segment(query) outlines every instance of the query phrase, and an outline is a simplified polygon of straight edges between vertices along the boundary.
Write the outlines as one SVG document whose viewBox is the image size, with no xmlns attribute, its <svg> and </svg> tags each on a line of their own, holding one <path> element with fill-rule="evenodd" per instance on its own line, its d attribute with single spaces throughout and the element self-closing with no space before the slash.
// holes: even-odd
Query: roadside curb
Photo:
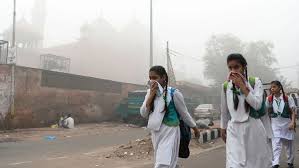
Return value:
<svg viewBox="0 0 299 168">
<path fill-rule="evenodd" d="M 210 142 L 212 140 L 216 139 L 220 137 L 220 129 L 219 128 L 215 129 L 205 130 L 205 131 L 200 133 L 200 139 L 199 137 L 198 142 L 202 144 L 205 143 Z"/>
</svg>

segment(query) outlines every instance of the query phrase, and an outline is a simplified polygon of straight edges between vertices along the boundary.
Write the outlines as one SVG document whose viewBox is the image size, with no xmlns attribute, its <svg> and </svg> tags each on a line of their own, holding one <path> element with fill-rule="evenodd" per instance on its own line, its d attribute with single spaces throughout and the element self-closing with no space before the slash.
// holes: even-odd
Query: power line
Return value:
<svg viewBox="0 0 299 168">
<path fill-rule="evenodd" d="M 176 51 L 170 49 L 169 51 L 171 51 L 169 53 L 173 56 L 177 56 L 191 59 L 202 62 L 202 60 L 198 58 L 194 57 L 186 56 Z"/>
<path fill-rule="evenodd" d="M 170 51 L 183 56 L 185 55 L 181 53 L 171 49 L 169 49 Z"/>
<path fill-rule="evenodd" d="M 180 55 L 175 54 L 170 52 L 169 54 L 172 56 L 177 57 L 179 57 L 187 59 L 192 59 L 199 62 L 201 62 L 203 61 L 199 59 L 194 57 L 188 57 Z"/>
</svg>

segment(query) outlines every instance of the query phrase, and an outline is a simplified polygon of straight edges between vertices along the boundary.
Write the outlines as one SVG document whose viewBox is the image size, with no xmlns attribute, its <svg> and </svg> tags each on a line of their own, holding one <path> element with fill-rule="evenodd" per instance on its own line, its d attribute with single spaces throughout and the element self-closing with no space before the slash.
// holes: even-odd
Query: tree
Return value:
<svg viewBox="0 0 299 168">
<path fill-rule="evenodd" d="M 206 52 L 204 57 L 204 61 L 206 66 L 205 68 L 204 75 L 209 79 L 213 80 L 214 86 L 217 86 L 221 84 L 225 79 L 227 75 L 226 57 L 231 53 L 242 53 L 244 47 L 242 44 L 241 40 L 237 37 L 231 34 L 224 34 L 222 35 L 212 36 L 208 42 L 206 44 Z"/>
<path fill-rule="evenodd" d="M 263 41 L 250 42 L 246 43 L 241 41 L 238 37 L 230 34 L 221 34 L 216 36 L 212 36 L 207 43 L 206 52 L 204 59 L 206 67 L 204 73 L 207 78 L 213 80 L 213 86 L 219 87 L 226 79 L 228 71 L 226 64 L 226 59 L 229 54 L 234 53 L 241 53 L 246 59 L 248 63 L 248 70 L 249 76 L 255 76 L 260 77 L 263 82 L 270 82 L 278 79 L 285 84 L 289 84 L 284 77 L 280 76 L 279 72 L 275 71 L 272 67 L 277 61 L 273 53 L 274 46 L 272 43 Z"/>
<path fill-rule="evenodd" d="M 249 66 L 248 67 L 248 71 L 249 75 L 253 76 L 257 76 L 260 77 L 263 82 L 270 82 L 277 79 L 278 75 L 271 66 L 275 63 L 277 62 L 277 61 L 272 51 L 274 48 L 273 44 L 268 42 L 260 41 L 256 41 L 258 42 L 251 42 L 246 44 L 244 49 L 243 54 L 246 58 Z"/>
</svg>

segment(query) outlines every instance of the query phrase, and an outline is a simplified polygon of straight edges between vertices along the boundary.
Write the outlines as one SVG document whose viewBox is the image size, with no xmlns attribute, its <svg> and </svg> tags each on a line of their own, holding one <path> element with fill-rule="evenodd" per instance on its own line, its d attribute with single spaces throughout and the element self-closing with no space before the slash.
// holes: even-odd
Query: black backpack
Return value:
<svg viewBox="0 0 299 168">
<path fill-rule="evenodd" d="M 188 158 L 190 155 L 189 145 L 191 140 L 191 130 L 189 126 L 182 120 L 181 121 L 180 116 L 178 112 L 177 113 L 177 114 L 180 120 L 180 125 L 179 123 L 180 131 L 180 140 L 179 153 L 179 157 L 182 158 Z M 175 88 L 171 88 L 171 95 L 173 102 L 173 96 L 176 89 Z"/>
</svg>

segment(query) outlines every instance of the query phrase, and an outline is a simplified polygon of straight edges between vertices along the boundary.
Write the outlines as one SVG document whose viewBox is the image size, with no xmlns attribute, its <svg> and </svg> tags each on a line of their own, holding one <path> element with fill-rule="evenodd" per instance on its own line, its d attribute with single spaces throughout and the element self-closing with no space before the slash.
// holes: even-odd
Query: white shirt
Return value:
<svg viewBox="0 0 299 168">
<path fill-rule="evenodd" d="M 230 83 L 229 81 L 227 88 L 226 93 L 224 93 L 224 87 L 222 84 L 221 105 L 221 128 L 226 130 L 229 119 L 232 122 L 236 122 L 240 123 L 248 121 L 249 117 L 249 112 L 246 112 L 245 107 L 245 101 L 253 108 L 256 110 L 260 110 L 262 106 L 263 98 L 263 88 L 262 83 L 260 79 L 256 78 L 255 83 L 254 90 L 249 83 L 248 81 L 247 83 L 247 87 L 248 87 L 250 91 L 246 98 L 245 94 L 238 95 L 239 100 L 239 104 L 237 110 L 234 109 L 233 95 L 233 91 L 231 89 L 233 85 L 231 80 Z"/>
<path fill-rule="evenodd" d="M 291 122 L 291 119 L 289 118 L 284 118 L 279 115 L 277 116 L 279 117 L 273 118 L 271 120 L 273 133 L 275 138 L 282 138 L 290 140 L 293 140 L 294 138 L 294 132 L 293 130 L 289 130 L 289 126 Z M 277 114 L 278 114 L 278 112 L 282 113 L 284 109 L 285 105 L 284 99 L 282 94 L 281 96 L 277 98 L 274 95 L 272 105 L 273 103 L 273 112 Z M 288 97 L 289 108 L 294 109 L 295 105 L 294 100 L 292 97 Z M 269 101 L 267 98 L 266 105 L 268 108 L 270 105 Z"/>
<path fill-rule="evenodd" d="M 157 131 L 160 129 L 165 112 L 161 112 L 164 110 L 164 104 L 161 102 L 164 102 L 163 97 L 164 96 L 157 97 L 155 98 L 154 103 L 154 110 L 149 116 L 150 110 L 151 109 L 147 109 L 146 104 L 146 102 L 149 96 L 150 92 L 150 90 L 148 90 L 146 96 L 145 95 L 145 100 L 142 106 L 141 105 L 140 114 L 146 119 L 149 115 L 148 127 L 149 129 Z M 196 127 L 196 123 L 195 122 L 189 113 L 185 104 L 183 95 L 182 94 L 179 90 L 175 90 L 173 97 L 173 102 L 174 100 L 175 107 L 180 116 L 180 120 L 181 118 L 188 126 L 192 127 Z M 168 104 L 170 102 L 171 98 L 170 91 L 168 91 L 167 100 Z M 151 127 L 150 124 L 153 123 Z M 161 105 L 157 104 L 161 103 Z M 170 86 L 169 89 L 167 90 L 170 90 Z"/>
<path fill-rule="evenodd" d="M 66 127 L 70 129 L 74 128 L 74 119 L 71 117 L 67 117 L 69 118 L 65 119 L 65 123 Z"/>
</svg>

